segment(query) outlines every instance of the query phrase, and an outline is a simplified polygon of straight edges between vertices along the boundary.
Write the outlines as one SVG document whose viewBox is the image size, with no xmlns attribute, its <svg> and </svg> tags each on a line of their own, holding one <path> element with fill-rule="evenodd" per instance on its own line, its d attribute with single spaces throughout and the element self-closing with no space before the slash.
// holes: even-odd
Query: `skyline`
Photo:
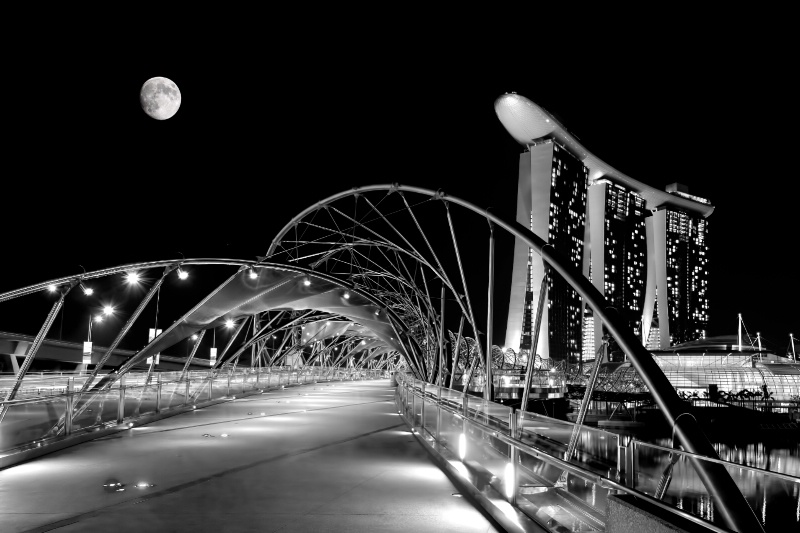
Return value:
<svg viewBox="0 0 800 533">
<path fill-rule="evenodd" d="M 683 82 L 655 74 L 622 78 L 618 85 L 601 84 L 589 92 L 576 85 L 585 75 L 575 72 L 542 84 L 534 76 L 458 59 L 443 70 L 435 59 L 408 61 L 391 73 L 357 61 L 346 65 L 322 64 L 312 73 L 288 62 L 265 73 L 242 68 L 256 57 L 244 54 L 234 58 L 208 57 L 193 62 L 125 56 L 110 64 L 99 59 L 48 70 L 25 67 L 41 103 L 37 109 L 13 109 L 8 119 L 15 134 L 8 151 L 13 177 L 7 178 L 2 233 L 7 250 L 0 292 L 59 276 L 141 260 L 208 256 L 253 258 L 265 253 L 274 234 L 296 213 L 328 195 L 359 185 L 394 182 L 437 188 L 513 217 L 520 147 L 498 121 L 492 105 L 497 97 L 513 90 L 546 108 L 595 155 L 634 178 L 661 190 L 672 181 L 687 184 L 690 193 L 709 199 L 716 209 L 709 219 L 711 245 L 710 336 L 735 333 L 737 313 L 741 313 L 751 335 L 759 331 L 783 353 L 790 332 L 800 335 L 800 314 L 795 307 L 798 284 L 792 259 L 797 221 L 792 209 L 797 197 L 797 182 L 780 178 L 791 174 L 791 137 L 782 138 L 782 104 L 769 83 L 747 80 L 735 87 L 702 73 L 701 65 L 688 63 L 685 76 L 701 88 L 690 95 L 676 90 Z M 167 76 L 179 86 L 184 100 L 178 113 L 168 121 L 156 121 L 143 114 L 137 98 L 142 84 L 153 76 Z M 732 104 L 745 99 L 758 102 L 761 131 L 776 132 L 756 149 L 758 136 L 739 134 L 740 116 L 731 112 Z M 67 103 L 85 98 L 82 82 L 90 73 L 104 83 L 92 104 L 100 112 L 87 114 Z M 235 70 L 242 100 L 209 81 Z M 503 287 L 499 267 L 497 295 L 507 292 Z M 40 216 L 53 225 L 42 233 Z M 39 248 L 30 245 L 41 235 L 47 236 Z M 709 99 L 724 88 L 723 98 Z M 483 241 L 475 249 L 483 257 Z M 124 236 L 124 246 L 114 242 Z"/>
</svg>

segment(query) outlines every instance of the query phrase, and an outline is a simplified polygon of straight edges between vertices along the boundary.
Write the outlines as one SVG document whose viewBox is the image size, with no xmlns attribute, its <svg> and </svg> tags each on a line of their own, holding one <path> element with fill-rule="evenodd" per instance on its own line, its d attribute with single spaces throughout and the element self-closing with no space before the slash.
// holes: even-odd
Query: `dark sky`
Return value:
<svg viewBox="0 0 800 533">
<path fill-rule="evenodd" d="M 4 161 L 0 229 L 3 246 L 0 292 L 64 275 L 135 261 L 179 257 L 253 257 L 265 253 L 274 234 L 298 211 L 333 193 L 358 185 L 393 182 L 436 188 L 508 214 L 514 214 L 519 147 L 493 114 L 493 101 L 506 91 L 517 91 L 549 110 L 596 155 L 626 174 L 658 188 L 677 180 L 717 206 L 711 219 L 711 335 L 734 333 L 739 311 L 751 333 L 758 330 L 784 351 L 790 331 L 800 336 L 798 297 L 798 204 L 795 51 L 766 28 L 746 34 L 721 23 L 710 33 L 701 24 L 619 35 L 583 32 L 585 39 L 540 38 L 527 44 L 476 41 L 469 31 L 427 38 L 408 31 L 385 36 L 273 34 L 274 25 L 259 31 L 231 28 L 226 34 L 198 32 L 197 38 L 159 39 L 158 33 L 125 39 L 112 31 L 43 33 L 36 40 L 44 46 L 17 49 L 5 63 Z M 152 76 L 167 76 L 179 86 L 184 100 L 175 118 L 155 122 L 141 111 L 137 96 L 142 83 Z"/>
</svg>

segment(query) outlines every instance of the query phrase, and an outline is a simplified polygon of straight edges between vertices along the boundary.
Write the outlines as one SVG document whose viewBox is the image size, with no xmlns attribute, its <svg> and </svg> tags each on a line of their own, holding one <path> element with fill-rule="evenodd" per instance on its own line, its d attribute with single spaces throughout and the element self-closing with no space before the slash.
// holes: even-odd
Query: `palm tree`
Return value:
<svg viewBox="0 0 800 533">
<path fill-rule="evenodd" d="M 762 396 L 766 406 L 768 412 L 772 412 L 772 401 L 774 397 L 773 393 L 767 389 L 766 383 L 762 387 Z"/>
</svg>

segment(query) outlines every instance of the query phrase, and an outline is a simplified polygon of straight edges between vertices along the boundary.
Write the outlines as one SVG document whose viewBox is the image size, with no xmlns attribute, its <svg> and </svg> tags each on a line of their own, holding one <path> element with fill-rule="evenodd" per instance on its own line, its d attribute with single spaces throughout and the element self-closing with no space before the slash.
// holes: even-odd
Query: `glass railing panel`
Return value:
<svg viewBox="0 0 800 533">
<path fill-rule="evenodd" d="M 618 447 L 620 443 L 620 435 L 586 426 L 582 426 L 579 431 L 574 455 L 570 458 L 570 462 L 581 466 L 600 475 L 614 479 L 618 468 Z"/>
<path fill-rule="evenodd" d="M 595 482 L 570 474 L 563 477 L 559 483 L 562 473 L 561 469 L 522 450 L 518 450 L 519 459 L 517 485 L 517 506 L 529 516 L 547 527 L 550 531 L 559 532 L 565 531 L 580 532 L 605 531 L 605 520 L 608 490 L 602 488 Z"/>
<path fill-rule="evenodd" d="M 458 457 L 460 436 L 462 435 L 464 427 L 464 421 L 462 417 L 443 409 L 441 413 L 441 425 L 439 429 L 439 444 L 450 450 L 456 458 Z"/>
<path fill-rule="evenodd" d="M 512 408 L 474 396 L 468 394 L 467 398 L 468 416 L 483 423 L 503 431 L 507 433 L 509 416 L 512 411 Z"/>
<path fill-rule="evenodd" d="M 117 419 L 119 399 L 120 394 L 118 389 L 113 389 L 105 392 L 77 394 L 73 395 L 75 408 L 72 423 L 72 428 L 73 432 L 109 423 L 115 423 Z"/>
<path fill-rule="evenodd" d="M 474 470 L 483 472 L 485 477 L 484 481 L 491 484 L 502 493 L 507 470 L 506 466 L 509 461 L 510 450 L 509 445 L 497 438 L 497 431 L 483 428 L 468 422 L 465 431 L 466 441 L 465 464 Z"/>
<path fill-rule="evenodd" d="M 209 400 L 209 380 L 207 379 L 198 378 L 190 380 L 190 391 L 189 396 L 191 400 L 192 404 L 198 404 Z"/>
<path fill-rule="evenodd" d="M 725 468 L 768 533 L 779 531 L 797 530 L 800 525 L 800 479 L 728 463 L 724 464 L 709 460 L 690 456 L 637 442 L 634 447 L 635 471 L 634 488 L 673 506 L 720 526 L 724 525 L 717 511 L 717 504 L 697 474 L 696 463 L 711 468 Z"/>
<path fill-rule="evenodd" d="M 62 397 L 55 398 L 28 404 L 12 404 L 8 409 L 2 422 L 2 431 L 0 431 L 0 450 L 6 450 L 31 443 L 44 437 L 59 421 L 65 412 L 66 400 Z"/>
<path fill-rule="evenodd" d="M 425 399 L 424 406 L 423 426 L 427 433 L 431 435 L 431 441 L 437 434 L 438 421 L 437 419 L 438 415 L 438 405 L 436 400 L 429 397 Z M 422 435 L 426 437 L 426 434 Z"/>
<path fill-rule="evenodd" d="M 211 399 L 219 399 L 227 396 L 228 392 L 228 377 L 227 373 L 221 373 L 216 375 L 213 379 L 211 394 Z"/>
<path fill-rule="evenodd" d="M 617 449 L 619 442 L 619 435 L 586 426 L 580 426 L 575 451 L 569 461 L 600 475 L 613 478 L 616 472 L 617 464 Z M 555 419 L 529 412 L 520 413 L 521 441 L 544 451 L 556 457 L 563 459 L 576 424 L 569 422 Z"/>
<path fill-rule="evenodd" d="M 443 389 L 441 395 L 443 403 L 451 408 L 456 409 L 459 413 L 463 413 L 463 396 L 461 392 L 449 389 Z"/>
<path fill-rule="evenodd" d="M 142 415 L 156 412 L 156 405 L 158 390 L 157 384 L 152 383 L 146 386 L 141 389 L 141 394 L 139 404 L 139 414 Z"/>
<path fill-rule="evenodd" d="M 139 401 L 142 394 L 142 386 L 129 385 L 125 385 L 125 400 L 123 410 L 123 417 L 127 418 L 138 415 Z"/>
<path fill-rule="evenodd" d="M 187 395 L 187 381 L 166 381 L 168 382 L 162 382 L 161 410 L 168 409 L 184 406 L 188 402 Z"/>
<path fill-rule="evenodd" d="M 412 389 L 409 396 L 410 408 L 410 415 L 412 424 L 412 428 L 417 428 L 421 425 L 422 402 L 419 391 Z"/>
</svg>

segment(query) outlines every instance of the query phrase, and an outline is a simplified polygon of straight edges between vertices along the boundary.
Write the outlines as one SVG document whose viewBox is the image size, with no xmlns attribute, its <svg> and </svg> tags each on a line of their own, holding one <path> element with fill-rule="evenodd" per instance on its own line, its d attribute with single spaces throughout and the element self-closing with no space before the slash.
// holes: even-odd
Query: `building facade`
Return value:
<svg viewBox="0 0 800 533">
<path fill-rule="evenodd" d="M 614 306 L 625 319 L 629 327 L 640 337 L 642 331 L 642 316 L 645 298 L 647 249 L 646 240 L 646 216 L 650 213 L 646 210 L 644 199 L 635 191 L 623 185 L 602 178 L 594 181 L 589 187 L 587 209 L 587 232 L 584 263 L 584 273 L 605 296 L 610 305 Z M 603 335 L 602 324 L 592 318 L 592 310 L 587 308 L 584 312 L 584 357 L 594 357 Z"/>
<path fill-rule="evenodd" d="M 532 231 L 569 259 L 579 269 L 583 260 L 588 171 L 579 158 L 553 139 L 544 138 L 533 141 L 520 157 L 517 214 L 518 222 L 529 224 Z M 581 299 L 577 292 L 557 275 L 550 275 L 540 258 L 522 241 L 516 240 L 515 248 L 510 310 L 505 346 L 518 350 L 530 350 L 542 280 L 547 273 L 547 298 L 543 313 L 537 353 L 558 360 L 577 361 L 582 347 L 582 308 Z"/>
<path fill-rule="evenodd" d="M 644 329 L 642 337 L 649 349 L 666 349 L 673 345 L 705 338 L 707 334 L 709 306 L 708 292 L 709 280 L 708 221 L 700 214 L 668 205 L 654 211 L 647 221 L 648 265 L 647 272 L 646 305 L 643 314 Z M 688 190 L 680 184 L 673 184 L 667 187 L 667 192 L 707 205 L 707 200 L 688 194 Z"/>
<path fill-rule="evenodd" d="M 505 128 L 527 150 L 520 156 L 517 213 L 517 221 L 530 224 L 531 230 L 572 261 L 619 312 L 645 345 L 655 350 L 705 337 L 708 323 L 708 218 L 714 209 L 708 200 L 691 195 L 683 185 L 672 184 L 663 192 L 627 176 L 595 157 L 550 114 L 526 98 L 512 93 L 499 97 L 494 108 Z M 595 357 L 603 336 L 603 325 L 594 318 L 592 310 L 581 305 L 580 297 L 558 276 L 548 277 L 547 305 L 542 317 L 540 334 L 536 354 L 574 363 L 580 357 Z M 541 282 L 546 272 L 541 259 L 519 241 L 515 249 L 505 346 L 518 350 L 530 350 Z"/>
</svg>

